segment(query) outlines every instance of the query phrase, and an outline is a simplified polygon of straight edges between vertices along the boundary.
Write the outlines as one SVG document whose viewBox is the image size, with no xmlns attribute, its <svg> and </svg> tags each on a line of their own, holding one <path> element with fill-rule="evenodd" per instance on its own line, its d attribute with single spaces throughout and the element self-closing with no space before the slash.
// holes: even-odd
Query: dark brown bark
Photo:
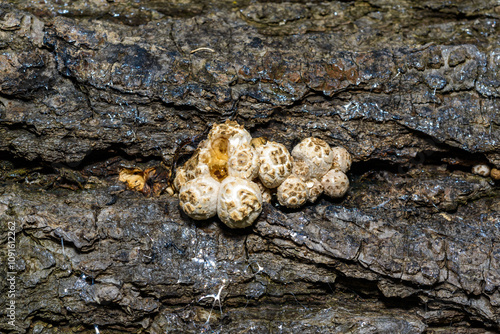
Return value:
<svg viewBox="0 0 500 334">
<path fill-rule="evenodd" d="M 257 3 L 102 3 L 16 2 L 0 6 L 0 181 L 1 245 L 8 246 L 9 221 L 16 224 L 16 324 L 21 332 L 37 333 L 84 332 L 186 332 L 292 332 L 481 333 L 500 330 L 500 194 L 498 181 L 470 174 L 472 164 L 484 163 L 500 168 L 498 21 L 500 11 L 495 1 L 453 3 L 371 1 L 366 2 L 294 3 L 269 2 Z M 197 223 L 180 212 L 176 198 L 166 194 L 149 198 L 138 192 L 125 191 L 116 174 L 121 167 L 171 165 L 178 146 L 204 132 L 210 124 L 230 118 L 235 119 L 255 136 L 263 136 L 291 147 L 306 136 L 318 136 L 332 145 L 343 145 L 352 153 L 351 188 L 345 198 L 336 202 L 326 198 L 295 211 L 269 204 L 253 227 L 240 231 L 229 230 L 217 219 Z M 11 331 L 2 306 L 0 331 Z M 181 162 L 195 146 L 195 140 L 184 148 Z M 9 267 L 2 260 L 1 277 L 8 277 Z M 6 283 L 0 292 L 5 301 L 9 287 Z"/>
</svg>

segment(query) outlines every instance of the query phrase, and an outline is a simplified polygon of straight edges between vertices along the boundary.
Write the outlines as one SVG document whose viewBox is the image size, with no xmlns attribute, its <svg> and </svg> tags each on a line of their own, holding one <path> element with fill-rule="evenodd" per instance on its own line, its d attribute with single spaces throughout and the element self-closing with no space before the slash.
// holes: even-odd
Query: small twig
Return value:
<svg viewBox="0 0 500 334">
<path fill-rule="evenodd" d="M 189 52 L 192 54 L 195 53 L 199 51 L 207 51 L 215 53 L 216 51 L 210 48 L 206 47 L 202 47 L 198 48 Z"/>
</svg>

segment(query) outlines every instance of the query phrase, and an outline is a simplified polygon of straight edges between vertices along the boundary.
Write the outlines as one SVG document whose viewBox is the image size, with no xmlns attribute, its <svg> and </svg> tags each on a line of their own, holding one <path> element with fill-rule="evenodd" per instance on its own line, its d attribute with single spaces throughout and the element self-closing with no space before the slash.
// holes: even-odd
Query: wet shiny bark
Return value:
<svg viewBox="0 0 500 334">
<path fill-rule="evenodd" d="M 495 1 L 453 3 L 373 0 L 365 2 L 295 3 L 265 2 L 117 2 L 73 3 L 17 1 L 0 6 L 0 199 L 1 243 L 7 245 L 8 221 L 16 224 L 17 324 L 23 333 L 95 333 L 95 327 L 110 333 L 137 332 L 270 332 L 437 333 L 444 329 L 459 333 L 496 332 L 500 327 L 500 182 L 471 174 L 471 166 L 482 162 L 500 169 L 498 22 L 500 11 Z M 290 149 L 304 137 L 315 136 L 348 149 L 354 157 L 350 189 L 345 199 L 333 201 L 325 197 L 296 211 L 269 204 L 253 227 L 240 231 L 229 230 L 216 219 L 197 223 L 180 212 L 177 199 L 167 194 L 149 197 L 125 189 L 116 176 L 121 167 L 170 167 L 175 159 L 185 160 L 208 125 L 233 118 L 253 133 L 285 144 Z M 9 271 L 2 260 L 2 277 Z M 12 329 L 2 321 L 0 331 Z M 179 145 L 185 145 L 180 155 L 175 154 Z"/>
</svg>

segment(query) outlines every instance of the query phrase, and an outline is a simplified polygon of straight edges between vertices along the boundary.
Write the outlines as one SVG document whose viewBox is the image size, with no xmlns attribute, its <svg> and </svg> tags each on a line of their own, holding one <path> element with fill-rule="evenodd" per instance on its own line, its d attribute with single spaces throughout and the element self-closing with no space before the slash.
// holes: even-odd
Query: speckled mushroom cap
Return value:
<svg viewBox="0 0 500 334">
<path fill-rule="evenodd" d="M 218 196 L 217 213 L 222 222 L 231 228 L 244 228 L 250 226 L 258 217 L 262 209 L 262 197 L 258 186 L 253 182 L 241 178 L 229 176 L 221 184 Z"/>
<path fill-rule="evenodd" d="M 228 145 L 228 149 L 229 155 L 233 153 L 232 151 L 244 143 L 250 145 L 252 138 L 249 132 L 236 122 L 228 120 L 226 122 L 219 124 L 215 124 L 212 128 L 208 135 L 208 140 L 213 143 L 218 139 L 221 138 L 225 139 L 229 141 Z"/>
<path fill-rule="evenodd" d="M 332 165 L 332 168 L 336 168 L 341 170 L 342 172 L 346 173 L 350 168 L 352 164 L 352 158 L 350 154 L 344 147 L 338 146 L 331 149 L 334 157 Z"/>
<path fill-rule="evenodd" d="M 307 198 L 307 188 L 305 182 L 295 175 L 292 174 L 284 180 L 284 182 L 278 187 L 277 192 L 277 197 L 280 204 L 287 207 L 292 208 L 298 208 L 306 202 Z"/>
<path fill-rule="evenodd" d="M 189 216 L 194 219 L 199 220 L 207 219 L 213 217 L 217 212 L 217 201 L 220 183 L 207 174 L 205 174 L 187 182 L 182 186 L 179 193 L 180 205 L 183 211 Z"/>
<path fill-rule="evenodd" d="M 258 148 L 260 156 L 260 160 L 259 177 L 264 186 L 268 188 L 276 188 L 292 173 L 292 162 L 293 160 L 290 154 L 284 145 L 270 141 Z"/>
<path fill-rule="evenodd" d="M 252 180 L 258 176 L 258 173 L 260 164 L 259 160 L 259 156 L 256 150 L 249 144 L 243 143 L 236 148 L 229 158 L 228 163 L 228 175 Z"/>
<path fill-rule="evenodd" d="M 309 172 L 311 178 L 323 176 L 331 167 L 334 158 L 333 153 L 329 145 L 325 141 L 318 138 L 309 137 L 306 138 L 296 145 L 292 151 L 292 155 L 295 159 L 304 161 L 309 164 L 310 171 Z"/>
<path fill-rule="evenodd" d="M 348 189 L 349 185 L 349 181 L 347 176 L 339 169 L 331 169 L 322 177 L 321 182 L 325 193 L 329 196 L 333 198 L 339 198 L 344 196 Z"/>
<path fill-rule="evenodd" d="M 472 167 L 472 173 L 478 175 L 486 177 L 490 175 L 490 172 L 491 170 L 489 166 L 485 164 L 479 164 Z"/>
<path fill-rule="evenodd" d="M 314 178 L 309 180 L 305 181 L 307 193 L 307 200 L 312 203 L 314 203 L 317 199 L 323 192 L 323 187 L 321 183 L 318 179 Z"/>
<path fill-rule="evenodd" d="M 301 159 L 294 158 L 293 162 L 292 173 L 300 178 L 304 181 L 308 180 L 311 178 L 310 173 L 311 167 L 310 169 L 310 164 Z"/>
</svg>

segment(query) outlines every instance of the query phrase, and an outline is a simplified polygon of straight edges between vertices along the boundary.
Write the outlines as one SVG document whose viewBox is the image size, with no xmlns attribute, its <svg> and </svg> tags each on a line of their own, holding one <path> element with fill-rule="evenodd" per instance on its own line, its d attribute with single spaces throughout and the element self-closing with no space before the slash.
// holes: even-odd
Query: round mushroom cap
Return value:
<svg viewBox="0 0 500 334">
<path fill-rule="evenodd" d="M 229 141 L 228 149 L 230 154 L 233 148 L 236 148 L 243 143 L 250 144 L 252 138 L 249 132 L 245 130 L 243 126 L 234 121 L 227 120 L 226 122 L 219 124 L 215 124 L 210 131 L 208 135 L 208 139 L 211 143 L 220 138 L 225 139 Z"/>
<path fill-rule="evenodd" d="M 489 166 L 485 164 L 479 164 L 472 167 L 472 173 L 475 174 L 486 177 L 490 175 L 490 172 L 491 170 Z"/>
<path fill-rule="evenodd" d="M 490 175 L 493 180 L 500 180 L 500 170 L 495 168 L 492 168 L 490 172 Z"/>
<path fill-rule="evenodd" d="M 321 182 L 325 193 L 329 196 L 333 198 L 339 198 L 344 196 L 348 189 L 349 185 L 349 180 L 345 173 L 344 173 L 339 169 L 331 169 L 322 177 Z"/>
<path fill-rule="evenodd" d="M 317 199 L 323 192 L 323 187 L 321 183 L 318 179 L 314 178 L 309 180 L 305 181 L 307 193 L 307 200 L 312 203 L 314 203 Z"/>
<path fill-rule="evenodd" d="M 309 164 L 310 168 L 310 177 L 321 177 L 331 168 L 334 156 L 330 146 L 325 141 L 318 138 L 309 137 L 306 138 L 296 145 L 292 151 L 292 156 L 296 159 L 302 160 Z"/>
<path fill-rule="evenodd" d="M 274 142 L 269 141 L 264 145 L 259 148 L 260 160 L 259 177 L 264 186 L 268 188 L 276 188 L 292 173 L 292 162 L 293 160 L 290 154 L 284 145 Z"/>
<path fill-rule="evenodd" d="M 258 176 L 259 166 L 259 156 L 257 152 L 251 145 L 244 143 L 237 147 L 229 158 L 228 163 L 228 175 L 238 177 L 245 179 L 253 179 Z"/>
<path fill-rule="evenodd" d="M 221 184 L 207 174 L 205 174 L 187 182 L 182 186 L 179 193 L 180 205 L 183 211 L 190 217 L 197 220 L 204 220 L 213 217 L 217 212 L 217 195 Z"/>
<path fill-rule="evenodd" d="M 289 208 L 297 208 L 301 206 L 306 202 L 307 198 L 307 188 L 305 182 L 295 175 L 292 174 L 287 178 L 284 181 L 277 189 L 277 197 L 280 204 Z"/>
<path fill-rule="evenodd" d="M 262 210 L 262 197 L 258 185 L 251 181 L 236 177 L 228 176 L 221 184 L 218 196 L 217 213 L 222 222 L 231 228 L 244 228 L 250 226 L 258 217 Z"/>
<path fill-rule="evenodd" d="M 332 148 L 332 152 L 334 157 L 333 161 L 332 168 L 336 168 L 341 170 L 342 172 L 346 173 L 350 168 L 352 164 L 352 158 L 350 154 L 344 147 L 338 146 Z"/>
</svg>

